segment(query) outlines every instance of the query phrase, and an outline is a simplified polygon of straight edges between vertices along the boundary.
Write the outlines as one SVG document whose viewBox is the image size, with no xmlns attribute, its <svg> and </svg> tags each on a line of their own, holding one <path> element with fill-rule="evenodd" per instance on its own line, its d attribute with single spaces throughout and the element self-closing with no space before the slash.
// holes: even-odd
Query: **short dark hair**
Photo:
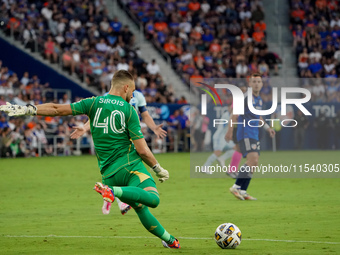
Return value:
<svg viewBox="0 0 340 255">
<path fill-rule="evenodd" d="M 131 73 L 125 70 L 120 70 L 116 72 L 112 78 L 111 82 L 111 86 L 117 85 L 128 82 L 134 81 L 134 79 Z"/>
<path fill-rule="evenodd" d="M 256 72 L 252 74 L 251 73 L 250 78 L 255 77 L 262 77 L 262 75 L 258 72 Z"/>
</svg>

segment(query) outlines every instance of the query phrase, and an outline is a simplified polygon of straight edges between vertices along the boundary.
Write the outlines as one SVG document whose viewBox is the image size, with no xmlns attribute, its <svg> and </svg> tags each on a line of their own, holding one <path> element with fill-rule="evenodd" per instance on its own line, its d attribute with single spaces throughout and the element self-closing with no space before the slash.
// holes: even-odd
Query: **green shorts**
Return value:
<svg viewBox="0 0 340 255">
<path fill-rule="evenodd" d="M 156 188 L 156 185 L 154 180 L 150 173 L 147 170 L 142 162 L 139 162 L 139 163 L 125 167 L 119 170 L 113 175 L 104 179 L 103 177 L 102 182 L 105 185 L 107 185 L 112 188 L 114 186 L 131 186 L 143 188 L 148 187 L 152 187 Z"/>
</svg>

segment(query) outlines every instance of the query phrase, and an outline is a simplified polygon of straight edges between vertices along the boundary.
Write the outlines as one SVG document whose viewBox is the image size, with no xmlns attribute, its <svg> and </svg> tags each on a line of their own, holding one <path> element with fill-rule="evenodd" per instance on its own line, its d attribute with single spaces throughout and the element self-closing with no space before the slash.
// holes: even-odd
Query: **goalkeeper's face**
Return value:
<svg viewBox="0 0 340 255">
<path fill-rule="evenodd" d="M 126 98 L 125 100 L 129 103 L 133 96 L 133 92 L 135 89 L 135 84 L 133 81 L 127 88 L 126 94 Z"/>
</svg>

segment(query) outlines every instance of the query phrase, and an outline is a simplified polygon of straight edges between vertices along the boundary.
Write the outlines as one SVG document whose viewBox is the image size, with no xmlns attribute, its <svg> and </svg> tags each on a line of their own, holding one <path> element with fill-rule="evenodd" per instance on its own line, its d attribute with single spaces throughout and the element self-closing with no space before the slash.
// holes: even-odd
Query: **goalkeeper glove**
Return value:
<svg viewBox="0 0 340 255">
<path fill-rule="evenodd" d="M 169 175 L 168 171 L 161 167 L 159 163 L 156 164 L 156 165 L 152 167 L 152 169 L 155 173 L 158 178 L 159 178 L 158 180 L 162 183 L 167 180 L 169 179 Z"/>
<path fill-rule="evenodd" d="M 10 104 L 12 103 L 7 102 L 6 105 L 4 105 L 0 106 L 0 111 L 3 111 L 7 113 L 9 117 L 10 116 L 14 116 L 31 115 L 37 115 L 37 107 L 31 104 L 27 104 L 26 106 L 14 105 Z"/>
</svg>

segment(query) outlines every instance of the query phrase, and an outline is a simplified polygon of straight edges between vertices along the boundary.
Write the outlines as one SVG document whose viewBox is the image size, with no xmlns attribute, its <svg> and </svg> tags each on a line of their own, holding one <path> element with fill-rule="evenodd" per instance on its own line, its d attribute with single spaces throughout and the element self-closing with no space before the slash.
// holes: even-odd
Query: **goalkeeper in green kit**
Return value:
<svg viewBox="0 0 340 255">
<path fill-rule="evenodd" d="M 180 248 L 179 241 L 167 232 L 154 216 L 150 212 L 148 207 L 156 208 L 160 201 L 155 182 L 151 175 L 146 169 L 142 161 L 143 161 L 153 169 L 160 182 L 163 182 L 169 179 L 169 172 L 161 167 L 148 147 L 140 129 L 139 118 L 133 106 L 129 104 L 132 94 L 135 89 L 135 84 L 132 76 L 128 71 L 120 70 L 115 73 L 112 79 L 109 95 L 87 98 L 75 103 L 62 105 L 50 103 L 35 106 L 30 104 L 26 106 L 11 105 L 10 103 L 0 106 L 0 110 L 6 112 L 10 116 L 32 115 L 51 116 L 79 115 L 86 114 L 90 120 L 92 134 L 99 166 L 102 177 L 102 183 L 97 182 L 94 189 L 101 194 L 104 200 L 112 203 L 116 196 L 122 201 L 128 204 L 134 209 L 143 225 L 148 231 L 161 239 L 164 247 L 171 248 Z"/>
</svg>

